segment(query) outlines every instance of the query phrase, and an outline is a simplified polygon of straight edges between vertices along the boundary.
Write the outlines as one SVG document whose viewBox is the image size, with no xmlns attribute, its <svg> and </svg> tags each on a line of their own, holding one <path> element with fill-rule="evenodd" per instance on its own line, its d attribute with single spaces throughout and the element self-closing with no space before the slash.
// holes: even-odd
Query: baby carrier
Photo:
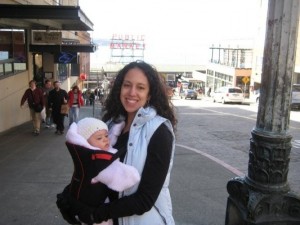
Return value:
<svg viewBox="0 0 300 225">
<path fill-rule="evenodd" d="M 120 150 L 114 154 L 107 151 L 101 150 L 94 150 L 88 149 L 82 146 L 76 145 L 66 142 L 67 147 L 71 155 L 73 161 L 74 167 L 74 172 L 71 181 L 69 190 L 71 195 L 82 202 L 90 206 L 96 207 L 104 203 L 105 199 L 107 198 L 109 189 L 105 184 L 99 183 L 92 184 L 91 181 L 93 177 L 97 176 L 98 173 L 107 167 L 115 160 L 119 157 L 123 150 Z"/>
</svg>

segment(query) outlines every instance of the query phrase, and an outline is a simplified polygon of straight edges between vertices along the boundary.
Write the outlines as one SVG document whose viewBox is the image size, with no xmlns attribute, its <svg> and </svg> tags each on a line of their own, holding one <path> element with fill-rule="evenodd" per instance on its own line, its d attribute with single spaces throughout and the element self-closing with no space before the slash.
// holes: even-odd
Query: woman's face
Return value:
<svg viewBox="0 0 300 225">
<path fill-rule="evenodd" d="M 149 94 L 150 88 L 148 80 L 146 76 L 143 71 L 138 68 L 133 68 L 128 71 L 124 78 L 123 83 L 121 87 L 120 99 L 123 106 L 127 112 L 129 114 L 133 113 L 134 114 L 142 107 L 146 105 L 147 102 L 150 97 Z"/>
</svg>

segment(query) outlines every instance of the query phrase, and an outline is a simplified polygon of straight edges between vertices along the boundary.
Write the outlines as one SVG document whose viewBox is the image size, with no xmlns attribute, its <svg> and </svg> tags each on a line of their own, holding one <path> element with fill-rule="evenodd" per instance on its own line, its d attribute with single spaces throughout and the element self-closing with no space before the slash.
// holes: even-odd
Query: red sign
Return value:
<svg viewBox="0 0 300 225">
<path fill-rule="evenodd" d="M 111 43 L 110 46 L 111 49 L 145 49 L 145 44 L 139 43 Z"/>
<path fill-rule="evenodd" d="M 81 73 L 80 76 L 81 81 L 82 80 L 86 80 L 87 79 L 87 75 L 85 73 Z"/>
<path fill-rule="evenodd" d="M 112 39 L 128 40 L 143 41 L 145 40 L 145 36 L 143 35 L 136 35 L 124 34 L 126 35 L 120 34 L 113 34 Z"/>
</svg>

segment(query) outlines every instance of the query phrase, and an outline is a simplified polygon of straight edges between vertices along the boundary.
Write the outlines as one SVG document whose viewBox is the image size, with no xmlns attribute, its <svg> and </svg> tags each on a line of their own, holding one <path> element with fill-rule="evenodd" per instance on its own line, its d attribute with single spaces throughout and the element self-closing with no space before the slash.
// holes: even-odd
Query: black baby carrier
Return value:
<svg viewBox="0 0 300 225">
<path fill-rule="evenodd" d="M 69 188 L 70 194 L 78 200 L 92 207 L 96 207 L 104 203 L 108 195 L 109 189 L 105 184 L 99 183 L 91 184 L 91 179 L 98 175 L 100 171 L 101 171 L 107 167 L 115 160 L 120 156 L 121 150 L 114 154 L 104 150 L 94 150 L 88 149 L 84 147 L 72 144 L 67 142 L 66 144 L 72 158 L 74 166 L 74 171 Z"/>
</svg>

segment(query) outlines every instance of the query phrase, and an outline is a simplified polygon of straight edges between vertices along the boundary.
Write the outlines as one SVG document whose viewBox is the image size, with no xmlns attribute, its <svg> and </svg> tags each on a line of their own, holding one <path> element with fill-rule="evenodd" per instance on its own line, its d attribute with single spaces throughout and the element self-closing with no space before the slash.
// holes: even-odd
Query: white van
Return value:
<svg viewBox="0 0 300 225">
<path fill-rule="evenodd" d="M 224 104 L 228 102 L 240 103 L 241 104 L 244 100 L 244 94 L 241 88 L 237 87 L 220 87 L 220 88 L 216 90 L 213 94 L 212 99 L 213 97 L 213 102 L 221 102 Z"/>
<path fill-rule="evenodd" d="M 291 100 L 291 109 L 296 108 L 300 109 L 300 84 L 294 84 L 292 85 Z"/>
</svg>

